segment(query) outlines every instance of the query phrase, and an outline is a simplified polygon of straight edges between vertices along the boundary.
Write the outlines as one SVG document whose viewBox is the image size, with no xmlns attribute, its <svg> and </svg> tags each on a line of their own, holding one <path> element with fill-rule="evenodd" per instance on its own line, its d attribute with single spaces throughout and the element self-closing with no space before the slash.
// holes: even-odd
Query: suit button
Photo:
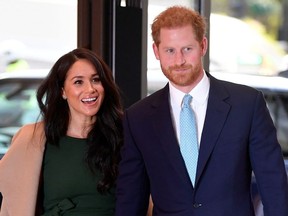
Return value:
<svg viewBox="0 0 288 216">
<path fill-rule="evenodd" d="M 194 203 L 193 206 L 194 208 L 198 208 L 202 206 L 202 204 L 200 203 Z"/>
</svg>

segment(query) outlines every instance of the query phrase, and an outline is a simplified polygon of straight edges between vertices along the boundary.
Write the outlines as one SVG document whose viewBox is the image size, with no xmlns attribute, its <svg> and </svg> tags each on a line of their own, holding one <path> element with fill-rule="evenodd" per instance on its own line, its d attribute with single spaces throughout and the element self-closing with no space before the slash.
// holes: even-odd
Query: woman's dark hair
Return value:
<svg viewBox="0 0 288 216">
<path fill-rule="evenodd" d="M 97 119 L 87 137 L 88 149 L 86 159 L 90 169 L 94 172 L 100 171 L 104 176 L 98 183 L 97 188 L 99 192 L 103 193 L 108 191 L 115 183 L 118 172 L 118 165 L 120 158 L 120 148 L 123 142 L 122 129 L 122 121 L 123 111 L 119 88 L 115 83 L 110 69 L 104 61 L 95 53 L 87 49 L 82 48 L 78 48 L 60 57 L 54 65 L 46 78 L 41 84 L 37 92 L 37 99 L 45 126 L 46 141 L 54 145 L 58 145 L 61 136 L 65 136 L 68 128 L 70 113 L 67 101 L 62 98 L 62 90 L 68 71 L 75 62 L 81 59 L 88 60 L 96 69 L 105 92 L 103 104 L 97 114 Z"/>
</svg>

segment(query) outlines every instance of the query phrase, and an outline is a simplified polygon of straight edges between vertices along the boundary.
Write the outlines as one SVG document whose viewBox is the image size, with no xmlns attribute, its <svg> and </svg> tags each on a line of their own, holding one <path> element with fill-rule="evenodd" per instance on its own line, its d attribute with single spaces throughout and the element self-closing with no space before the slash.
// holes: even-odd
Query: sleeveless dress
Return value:
<svg viewBox="0 0 288 216">
<path fill-rule="evenodd" d="M 47 143 L 44 155 L 43 164 L 43 189 L 44 199 L 43 204 L 44 212 L 43 216 L 112 216 L 114 215 L 115 203 L 115 187 L 110 192 L 103 195 L 97 191 L 97 182 L 102 177 L 100 173 L 93 174 L 88 167 L 84 160 L 87 148 L 86 139 L 80 139 L 66 136 L 60 139 L 59 146 L 55 146 Z"/>
</svg>

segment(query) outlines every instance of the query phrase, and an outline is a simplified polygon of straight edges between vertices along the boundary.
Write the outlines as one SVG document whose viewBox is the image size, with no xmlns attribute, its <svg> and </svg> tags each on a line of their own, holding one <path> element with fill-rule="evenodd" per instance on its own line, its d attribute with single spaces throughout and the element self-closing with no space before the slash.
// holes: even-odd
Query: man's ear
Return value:
<svg viewBox="0 0 288 216">
<path fill-rule="evenodd" d="M 206 37 L 205 36 L 202 40 L 200 45 L 202 49 L 202 56 L 204 56 L 206 54 L 208 46 L 208 41 Z"/>
<path fill-rule="evenodd" d="M 156 58 L 157 60 L 161 59 L 159 57 L 159 51 L 157 46 L 154 42 L 152 46 L 153 46 L 153 51 Z"/>
</svg>

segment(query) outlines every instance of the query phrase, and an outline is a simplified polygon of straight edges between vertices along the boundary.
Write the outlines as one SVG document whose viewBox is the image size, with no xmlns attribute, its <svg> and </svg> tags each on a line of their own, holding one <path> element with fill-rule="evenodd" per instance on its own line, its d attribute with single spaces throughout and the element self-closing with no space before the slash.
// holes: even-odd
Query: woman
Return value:
<svg viewBox="0 0 288 216">
<path fill-rule="evenodd" d="M 114 192 L 115 180 L 118 172 L 119 152 L 122 142 L 122 118 L 123 112 L 118 88 L 114 82 L 111 71 L 101 58 L 89 50 L 78 48 L 64 55 L 55 63 L 47 77 L 40 86 L 37 92 L 37 98 L 43 119 L 40 123 L 23 126 L 14 137 L 10 148 L 0 163 L 0 190 L 3 196 L 3 201 L 0 215 L 19 215 L 23 216 L 42 215 L 75 215 L 79 216 L 90 215 L 104 216 L 114 215 L 115 196 Z"/>
</svg>

